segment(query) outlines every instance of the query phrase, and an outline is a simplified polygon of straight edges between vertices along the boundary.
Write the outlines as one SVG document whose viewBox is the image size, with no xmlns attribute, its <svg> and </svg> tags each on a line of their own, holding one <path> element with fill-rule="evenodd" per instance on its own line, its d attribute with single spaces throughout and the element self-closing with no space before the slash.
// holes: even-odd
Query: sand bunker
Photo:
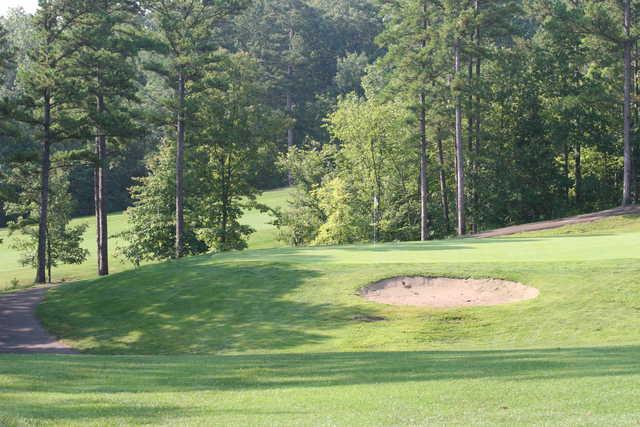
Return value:
<svg viewBox="0 0 640 427">
<path fill-rule="evenodd" d="M 445 308 L 496 305 L 532 299 L 538 296 L 539 290 L 519 283 L 495 279 L 460 279 L 416 277 L 396 277 L 372 284 L 364 288 L 361 293 L 364 298 L 380 303 L 394 305 L 419 306 L 425 306 L 437 308 Z"/>
</svg>

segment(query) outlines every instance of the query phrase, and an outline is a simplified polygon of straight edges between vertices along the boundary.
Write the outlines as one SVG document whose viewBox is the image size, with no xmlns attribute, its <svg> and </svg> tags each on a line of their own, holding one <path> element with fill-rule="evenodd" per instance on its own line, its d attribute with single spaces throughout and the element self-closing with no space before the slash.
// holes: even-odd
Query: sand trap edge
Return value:
<svg viewBox="0 0 640 427">
<path fill-rule="evenodd" d="M 389 305 L 438 308 L 458 308 L 501 305 L 531 300 L 539 297 L 539 290 L 521 283 L 494 278 L 479 279 L 420 276 L 397 276 L 372 283 L 360 289 L 360 296 L 369 301 Z"/>
</svg>

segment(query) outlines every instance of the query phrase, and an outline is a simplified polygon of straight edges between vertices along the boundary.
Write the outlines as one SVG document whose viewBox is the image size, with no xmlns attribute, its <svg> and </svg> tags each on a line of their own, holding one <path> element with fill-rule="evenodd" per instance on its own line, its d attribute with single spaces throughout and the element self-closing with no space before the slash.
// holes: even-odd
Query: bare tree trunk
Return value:
<svg viewBox="0 0 640 427">
<path fill-rule="evenodd" d="M 631 137 L 631 86 L 632 66 L 631 59 L 632 41 L 630 40 L 631 24 L 631 15 L 630 0 L 624 0 L 624 26 L 626 39 L 624 42 L 624 132 L 624 165 L 623 188 L 623 196 L 622 205 L 625 206 L 632 204 L 632 160 Z"/>
<path fill-rule="evenodd" d="M 441 201 L 442 210 L 443 214 L 443 218 L 446 232 L 448 233 L 450 229 L 449 207 L 448 196 L 448 191 L 446 182 L 446 178 L 443 147 L 442 140 L 438 132 L 437 140 L 437 144 L 439 167 L 439 178 Z"/>
<path fill-rule="evenodd" d="M 48 282 L 52 284 L 52 254 L 51 241 L 48 230 L 47 228 L 47 268 Z"/>
<path fill-rule="evenodd" d="M 227 180 L 227 168 L 226 159 L 224 155 L 220 155 L 219 159 L 220 175 L 221 192 L 222 212 L 221 229 L 220 242 L 220 247 L 221 251 L 225 251 L 227 248 L 227 234 L 228 212 L 228 189 L 229 183 Z"/>
<path fill-rule="evenodd" d="M 467 125 L 468 133 L 467 137 L 468 143 L 468 149 L 470 154 L 469 159 L 469 168 L 471 172 L 470 177 L 470 189 L 472 201 L 476 199 L 475 195 L 476 191 L 475 166 L 474 134 L 475 126 L 474 127 L 475 119 L 474 121 L 475 109 L 473 103 L 473 95 L 470 93 L 468 97 L 468 103 L 469 113 L 467 116 Z M 468 81 L 469 85 L 473 85 L 474 62 L 473 58 L 470 58 L 468 66 Z M 475 205 L 472 203 L 471 216 L 471 224 L 472 230 L 477 230 Z"/>
<path fill-rule="evenodd" d="M 43 107 L 43 128 L 44 134 L 41 149 L 41 172 L 39 218 L 38 243 L 37 254 L 37 266 L 36 283 L 46 283 L 47 251 L 47 235 L 48 215 L 49 193 L 50 155 L 51 133 L 51 94 L 50 89 L 45 89 L 43 95 L 44 106 Z"/>
<path fill-rule="evenodd" d="M 578 138 L 575 143 L 574 150 L 574 163 L 575 185 L 575 198 L 577 207 L 581 207 L 583 198 L 582 195 L 582 181 L 581 158 L 581 143 Z"/>
<path fill-rule="evenodd" d="M 455 96 L 455 127 L 456 149 L 456 166 L 457 188 L 457 215 L 458 235 L 462 236 L 466 233 L 465 212 L 464 175 L 464 163 L 462 125 L 462 116 L 461 97 L 459 93 Z M 458 76 L 460 72 L 460 50 L 459 41 L 457 41 L 454 50 L 454 67 L 455 75 Z"/>
<path fill-rule="evenodd" d="M 638 61 L 640 57 L 640 51 L 638 47 L 638 43 L 637 39 L 634 43 L 633 64 L 633 70 L 632 91 L 634 95 L 632 104 L 633 112 L 633 117 L 635 126 L 633 130 L 633 138 L 634 144 L 632 144 L 632 160 L 633 198 L 633 203 L 638 203 L 640 196 L 640 183 L 638 173 L 638 167 L 640 164 L 640 155 L 637 142 L 638 130 L 637 126 L 640 121 L 640 113 L 637 101 L 639 99 L 640 95 L 638 84 Z"/>
<path fill-rule="evenodd" d="M 428 205 L 428 193 L 427 170 L 427 148 L 426 125 L 426 97 L 423 91 L 420 95 L 420 115 L 419 119 L 420 137 L 420 177 L 421 209 L 421 241 L 425 241 L 429 239 L 429 228 Z"/>
<path fill-rule="evenodd" d="M 421 241 L 429 240 L 429 227 L 428 204 L 428 190 L 427 169 L 428 165 L 427 150 L 426 121 L 426 95 L 424 89 L 420 94 L 419 130 L 420 134 L 420 186 L 421 208 Z M 427 2 L 423 0 L 422 4 L 423 8 L 423 12 L 422 27 L 426 34 L 427 27 Z M 423 39 L 421 44 L 423 49 L 426 48 L 426 39 Z"/>
<path fill-rule="evenodd" d="M 565 140 L 564 145 L 564 154 L 563 169 L 564 179 L 565 177 L 564 193 L 566 205 L 569 206 L 569 193 L 570 189 L 569 172 L 569 147 Z"/>
<path fill-rule="evenodd" d="M 107 160 L 106 143 L 106 138 L 100 129 L 96 129 L 96 165 L 94 173 L 94 197 L 97 227 L 97 244 L 98 266 L 98 275 L 103 276 L 108 275 L 109 271 L 108 262 L 108 240 L 107 219 L 106 198 L 105 194 L 106 178 L 106 164 Z M 99 115 L 104 111 L 104 99 L 102 95 L 97 96 L 97 111 Z"/>
<path fill-rule="evenodd" d="M 292 120 L 293 117 L 293 102 L 291 90 L 291 83 L 293 76 L 293 65 L 288 63 L 287 72 L 287 82 L 286 105 L 287 113 Z M 292 126 L 287 129 L 287 149 L 289 150 L 293 147 L 294 143 L 294 130 Z M 294 34 L 294 30 L 290 28 L 289 33 L 289 49 L 292 50 L 292 45 Z M 291 186 L 293 182 L 291 171 L 288 171 L 288 185 Z"/>
<path fill-rule="evenodd" d="M 480 93 L 481 87 L 481 55 L 480 24 L 478 23 L 475 30 L 476 54 L 476 80 L 477 84 L 476 91 L 476 100 L 474 108 L 475 124 L 474 165 L 473 163 L 474 185 L 473 199 L 474 211 L 474 222 L 472 232 L 477 234 L 478 230 L 478 219 L 480 215 L 479 196 L 479 170 L 481 135 L 481 97 Z M 480 11 L 480 4 L 479 0 L 475 0 L 475 13 L 477 18 Z"/>
<path fill-rule="evenodd" d="M 185 80 L 184 71 L 180 70 L 178 78 L 178 102 L 177 139 L 176 162 L 176 238 L 175 246 L 176 258 L 182 257 L 184 250 L 184 160 L 185 138 L 185 114 L 184 109 L 185 105 Z"/>
</svg>

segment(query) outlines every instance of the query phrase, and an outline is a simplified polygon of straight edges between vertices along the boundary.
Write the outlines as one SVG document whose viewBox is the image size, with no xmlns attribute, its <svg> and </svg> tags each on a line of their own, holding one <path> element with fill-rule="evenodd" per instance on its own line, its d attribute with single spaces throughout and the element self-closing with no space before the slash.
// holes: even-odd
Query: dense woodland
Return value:
<svg viewBox="0 0 640 427">
<path fill-rule="evenodd" d="M 292 245 L 353 243 L 369 241 L 424 240 L 471 233 L 497 226 L 539 220 L 635 203 L 640 196 L 638 131 L 640 116 L 638 75 L 640 2 L 628 0 L 206 0 L 150 0 L 130 1 L 42 0 L 35 15 L 16 8 L 0 19 L 0 224 L 22 235 L 19 245 L 26 263 L 37 268 L 36 282 L 46 282 L 57 264 L 82 262 L 89 254 L 79 246 L 86 227 L 70 226 L 71 217 L 95 214 L 99 275 L 109 274 L 107 213 L 126 209 L 130 228 L 119 254 L 136 264 L 206 252 L 243 249 L 252 230 L 240 221 L 247 209 L 271 210 L 255 202 L 261 190 L 293 185 L 289 208 L 271 212 L 282 239 Z"/>
</svg>

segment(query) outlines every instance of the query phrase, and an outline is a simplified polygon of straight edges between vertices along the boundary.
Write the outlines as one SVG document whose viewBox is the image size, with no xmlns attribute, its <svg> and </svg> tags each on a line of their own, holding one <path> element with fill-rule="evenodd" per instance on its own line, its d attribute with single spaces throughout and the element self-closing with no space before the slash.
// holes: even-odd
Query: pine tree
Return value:
<svg viewBox="0 0 640 427">
<path fill-rule="evenodd" d="M 108 208 L 106 203 L 108 159 L 107 140 L 124 139 L 132 137 L 137 132 L 130 106 L 137 101 L 136 94 L 137 65 L 135 61 L 137 54 L 144 42 L 137 27 L 138 2 L 128 1 L 98 0 L 91 2 L 87 14 L 80 19 L 70 35 L 80 45 L 65 62 L 67 72 L 76 84 L 76 104 L 82 112 L 82 119 L 94 138 L 94 202 L 97 230 L 98 275 L 107 275 L 109 271 L 108 262 L 108 241 L 107 218 Z"/>
<path fill-rule="evenodd" d="M 47 228 L 49 208 L 49 177 L 51 165 L 51 152 L 53 144 L 78 135 L 77 131 L 81 126 L 70 113 L 71 107 L 71 95 L 75 90 L 65 76 L 64 60 L 77 48 L 74 40 L 68 38 L 70 31 L 86 13 L 85 2 L 78 0 L 40 0 L 39 8 L 34 17 L 34 24 L 36 35 L 36 46 L 31 53 L 29 68 L 23 72 L 22 79 L 26 92 L 15 118 L 37 126 L 41 129 L 40 166 L 40 193 L 36 283 L 44 283 L 46 279 Z"/>
<path fill-rule="evenodd" d="M 388 91 L 391 98 L 400 90 L 404 92 L 416 114 L 420 171 L 419 175 L 420 191 L 421 240 L 429 240 L 430 233 L 429 226 L 430 222 L 428 206 L 429 194 L 428 171 L 428 141 L 427 106 L 431 105 L 436 91 L 442 89 L 439 83 L 442 79 L 444 65 L 438 53 L 440 49 L 439 28 L 442 22 L 440 17 L 442 12 L 440 5 L 428 0 L 407 0 L 391 3 L 382 11 L 387 17 L 385 29 L 377 40 L 389 51 L 380 61 L 380 66 L 393 69 Z"/>
<path fill-rule="evenodd" d="M 286 112 L 289 118 L 286 129 L 282 130 L 283 143 L 282 147 L 288 149 L 301 143 L 308 137 L 316 138 L 318 133 L 324 131 L 318 123 L 313 123 L 317 101 L 316 96 L 333 83 L 337 64 L 335 55 L 331 50 L 333 46 L 332 40 L 336 35 L 331 33 L 329 24 L 322 16 L 320 12 L 302 0 L 258 0 L 234 21 L 234 47 L 248 52 L 258 59 L 265 69 L 264 79 L 268 81 L 273 89 L 265 101 L 272 107 L 276 107 Z"/>
<path fill-rule="evenodd" d="M 567 29 L 574 31 L 585 36 L 594 36 L 600 39 L 619 52 L 622 59 L 623 115 L 622 119 L 624 168 L 623 173 L 623 188 L 622 205 L 627 206 L 633 202 L 633 133 L 632 112 L 633 108 L 632 93 L 634 88 L 633 79 L 635 73 L 632 51 L 640 36 L 640 31 L 634 21 L 640 11 L 640 4 L 631 0 L 584 0 L 573 2 L 568 2 L 561 0 L 540 0 L 543 6 L 552 13 L 562 12 L 567 9 L 574 10 L 573 14 L 565 14 Z"/>
<path fill-rule="evenodd" d="M 235 14 L 247 3 L 243 0 L 214 0 L 199 2 L 184 0 L 150 0 L 144 4 L 151 10 L 153 22 L 152 29 L 158 36 L 166 56 L 166 61 L 157 63 L 155 69 L 169 80 L 175 79 L 177 85 L 172 107 L 176 117 L 176 148 L 175 211 L 175 257 L 182 257 L 184 253 L 184 236 L 185 232 L 184 209 L 185 188 L 184 181 L 184 167 L 186 130 L 189 119 L 187 115 L 187 92 L 189 83 L 196 77 L 201 66 L 211 59 L 210 55 L 218 46 L 215 35 L 223 21 Z"/>
</svg>

